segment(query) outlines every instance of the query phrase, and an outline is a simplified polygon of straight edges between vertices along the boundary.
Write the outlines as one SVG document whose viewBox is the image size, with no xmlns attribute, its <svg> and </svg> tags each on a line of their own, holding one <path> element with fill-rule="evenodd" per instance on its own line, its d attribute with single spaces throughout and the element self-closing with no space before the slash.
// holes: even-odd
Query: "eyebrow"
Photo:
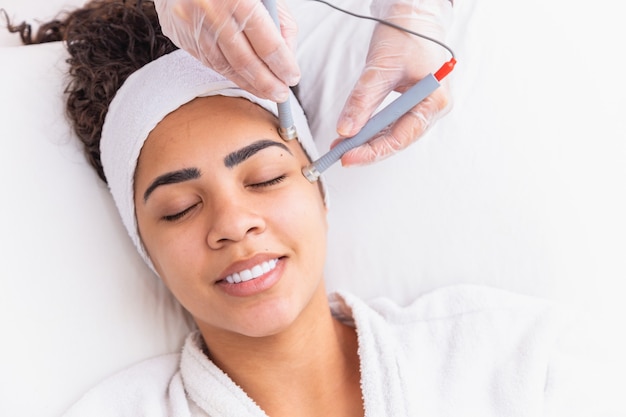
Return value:
<svg viewBox="0 0 626 417">
<path fill-rule="evenodd" d="M 231 153 L 227 155 L 224 159 L 224 163 L 227 168 L 231 168 L 241 163 L 255 154 L 260 151 L 268 147 L 272 146 L 276 146 L 282 148 L 290 154 L 292 154 L 285 144 L 271 140 L 267 139 L 263 139 L 255 142 Z"/>
<path fill-rule="evenodd" d="M 171 172 L 161 175 L 154 180 L 146 190 L 143 197 L 145 202 L 154 191 L 154 190 L 160 186 L 165 185 L 178 183 L 195 179 L 198 179 L 201 175 L 200 169 L 195 168 L 187 168 Z"/>
<path fill-rule="evenodd" d="M 224 163 L 227 168 L 231 168 L 241 163 L 263 149 L 272 146 L 277 146 L 292 154 L 285 144 L 267 139 L 263 139 L 252 143 L 227 155 L 224 159 Z M 150 184 L 144 193 L 143 199 L 145 203 L 150 196 L 159 186 L 184 182 L 200 178 L 202 172 L 197 168 L 187 168 L 167 173 L 159 176 Z"/>
</svg>

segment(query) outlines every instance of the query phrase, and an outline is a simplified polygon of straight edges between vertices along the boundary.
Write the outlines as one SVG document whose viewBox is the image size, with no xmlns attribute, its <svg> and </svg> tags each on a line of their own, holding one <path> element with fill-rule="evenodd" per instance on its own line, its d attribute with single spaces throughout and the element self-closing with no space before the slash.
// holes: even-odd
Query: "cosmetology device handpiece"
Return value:
<svg viewBox="0 0 626 417">
<path fill-rule="evenodd" d="M 355 136 L 343 140 L 328 152 L 309 165 L 303 168 L 302 172 L 307 179 L 311 182 L 316 181 L 323 171 L 339 160 L 347 152 L 352 149 L 364 144 L 423 100 L 433 92 L 440 86 L 440 82 L 453 68 L 456 62 L 454 58 L 446 63 L 434 74 L 429 74 L 383 109 L 373 116 Z"/>
<path fill-rule="evenodd" d="M 277 104 L 279 123 L 279 133 L 283 140 L 288 141 L 297 137 L 297 133 L 291 111 L 289 98 L 284 102 Z M 272 18 L 278 29 L 280 32 L 280 23 L 279 21 L 276 0 L 262 0 L 263 3 Z"/>
</svg>

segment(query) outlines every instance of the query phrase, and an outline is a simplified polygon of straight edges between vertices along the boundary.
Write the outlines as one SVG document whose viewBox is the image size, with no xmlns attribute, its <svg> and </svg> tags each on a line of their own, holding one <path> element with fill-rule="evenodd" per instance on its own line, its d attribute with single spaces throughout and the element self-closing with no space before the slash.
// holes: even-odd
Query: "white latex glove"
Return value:
<svg viewBox="0 0 626 417">
<path fill-rule="evenodd" d="M 288 97 L 289 91 L 288 86 L 296 85 L 301 77 L 294 53 L 297 33 L 297 24 L 281 0 L 277 1 L 277 6 L 280 24 L 280 33 L 271 17 L 260 0 L 154 0 L 162 30 L 175 44 L 235 83 L 240 87 L 258 96 L 278 102 L 284 102 Z"/>
<path fill-rule="evenodd" d="M 354 136 L 370 118 L 372 114 L 391 91 L 404 92 L 428 74 L 436 72 L 450 57 L 449 53 L 438 44 L 378 23 L 372 37 L 364 69 L 345 105 L 338 122 L 337 131 L 341 137 L 333 142 L 333 146 L 346 137 Z M 432 94 L 371 141 L 346 153 L 342 158 L 342 165 L 363 165 L 383 159 L 405 148 L 416 140 L 441 116 L 449 110 L 451 101 L 449 89 L 444 79 L 442 85 Z M 374 0 L 371 9 L 373 15 L 377 17 L 443 42 L 452 16 L 452 6 L 450 0 Z"/>
</svg>

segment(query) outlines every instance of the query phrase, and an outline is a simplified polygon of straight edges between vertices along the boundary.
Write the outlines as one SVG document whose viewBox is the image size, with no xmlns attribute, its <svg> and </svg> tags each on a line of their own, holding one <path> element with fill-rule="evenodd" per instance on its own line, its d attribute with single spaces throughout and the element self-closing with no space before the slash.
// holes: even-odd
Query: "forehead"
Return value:
<svg viewBox="0 0 626 417">
<path fill-rule="evenodd" d="M 199 138 L 210 138 L 212 143 L 218 143 L 223 139 L 229 141 L 250 136 L 267 135 L 272 136 L 278 125 L 277 118 L 272 114 L 258 105 L 243 98 L 236 98 L 219 96 L 197 98 L 173 111 L 161 120 L 149 135 L 146 143 L 155 146 L 177 145 L 176 140 L 185 142 Z"/>
<path fill-rule="evenodd" d="M 222 158 L 234 150 L 260 139 L 268 139 L 283 143 L 305 164 L 309 162 L 297 141 L 283 142 L 278 133 L 278 120 L 274 115 L 260 106 L 245 99 L 220 96 L 200 97 L 180 107 L 166 116 L 150 133 L 141 151 L 136 171 L 159 169 L 180 169 L 192 162 L 201 155 L 205 157 Z"/>
</svg>

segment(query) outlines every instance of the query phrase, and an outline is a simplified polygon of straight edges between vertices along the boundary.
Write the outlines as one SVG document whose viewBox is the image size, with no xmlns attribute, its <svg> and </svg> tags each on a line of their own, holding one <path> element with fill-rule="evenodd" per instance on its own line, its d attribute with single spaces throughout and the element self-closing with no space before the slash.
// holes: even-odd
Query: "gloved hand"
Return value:
<svg viewBox="0 0 626 417">
<path fill-rule="evenodd" d="M 341 137 L 333 142 L 333 146 L 346 137 L 354 136 L 364 125 L 387 95 L 392 91 L 404 92 L 429 73 L 434 73 L 450 58 L 449 54 L 441 45 L 378 23 L 373 33 L 364 69 L 345 105 L 338 122 L 337 131 Z M 385 158 L 403 149 L 418 139 L 435 121 L 449 110 L 450 96 L 449 88 L 444 78 L 442 85 L 432 94 L 389 127 L 369 142 L 346 153 L 341 160 L 343 166 L 368 164 Z M 438 40 L 443 42 L 452 16 L 452 6 L 450 0 L 374 0 L 371 9 L 374 16 Z"/>
<path fill-rule="evenodd" d="M 280 33 L 271 17 L 260 0 L 155 0 L 155 5 L 163 32 L 179 47 L 185 50 L 208 66 L 230 79 L 240 87 L 260 97 L 279 102 L 285 101 L 288 97 L 289 91 L 288 87 L 297 84 L 300 78 L 300 71 L 294 55 L 297 32 L 297 25 L 281 0 L 277 1 L 277 6 L 280 24 Z"/>
</svg>

